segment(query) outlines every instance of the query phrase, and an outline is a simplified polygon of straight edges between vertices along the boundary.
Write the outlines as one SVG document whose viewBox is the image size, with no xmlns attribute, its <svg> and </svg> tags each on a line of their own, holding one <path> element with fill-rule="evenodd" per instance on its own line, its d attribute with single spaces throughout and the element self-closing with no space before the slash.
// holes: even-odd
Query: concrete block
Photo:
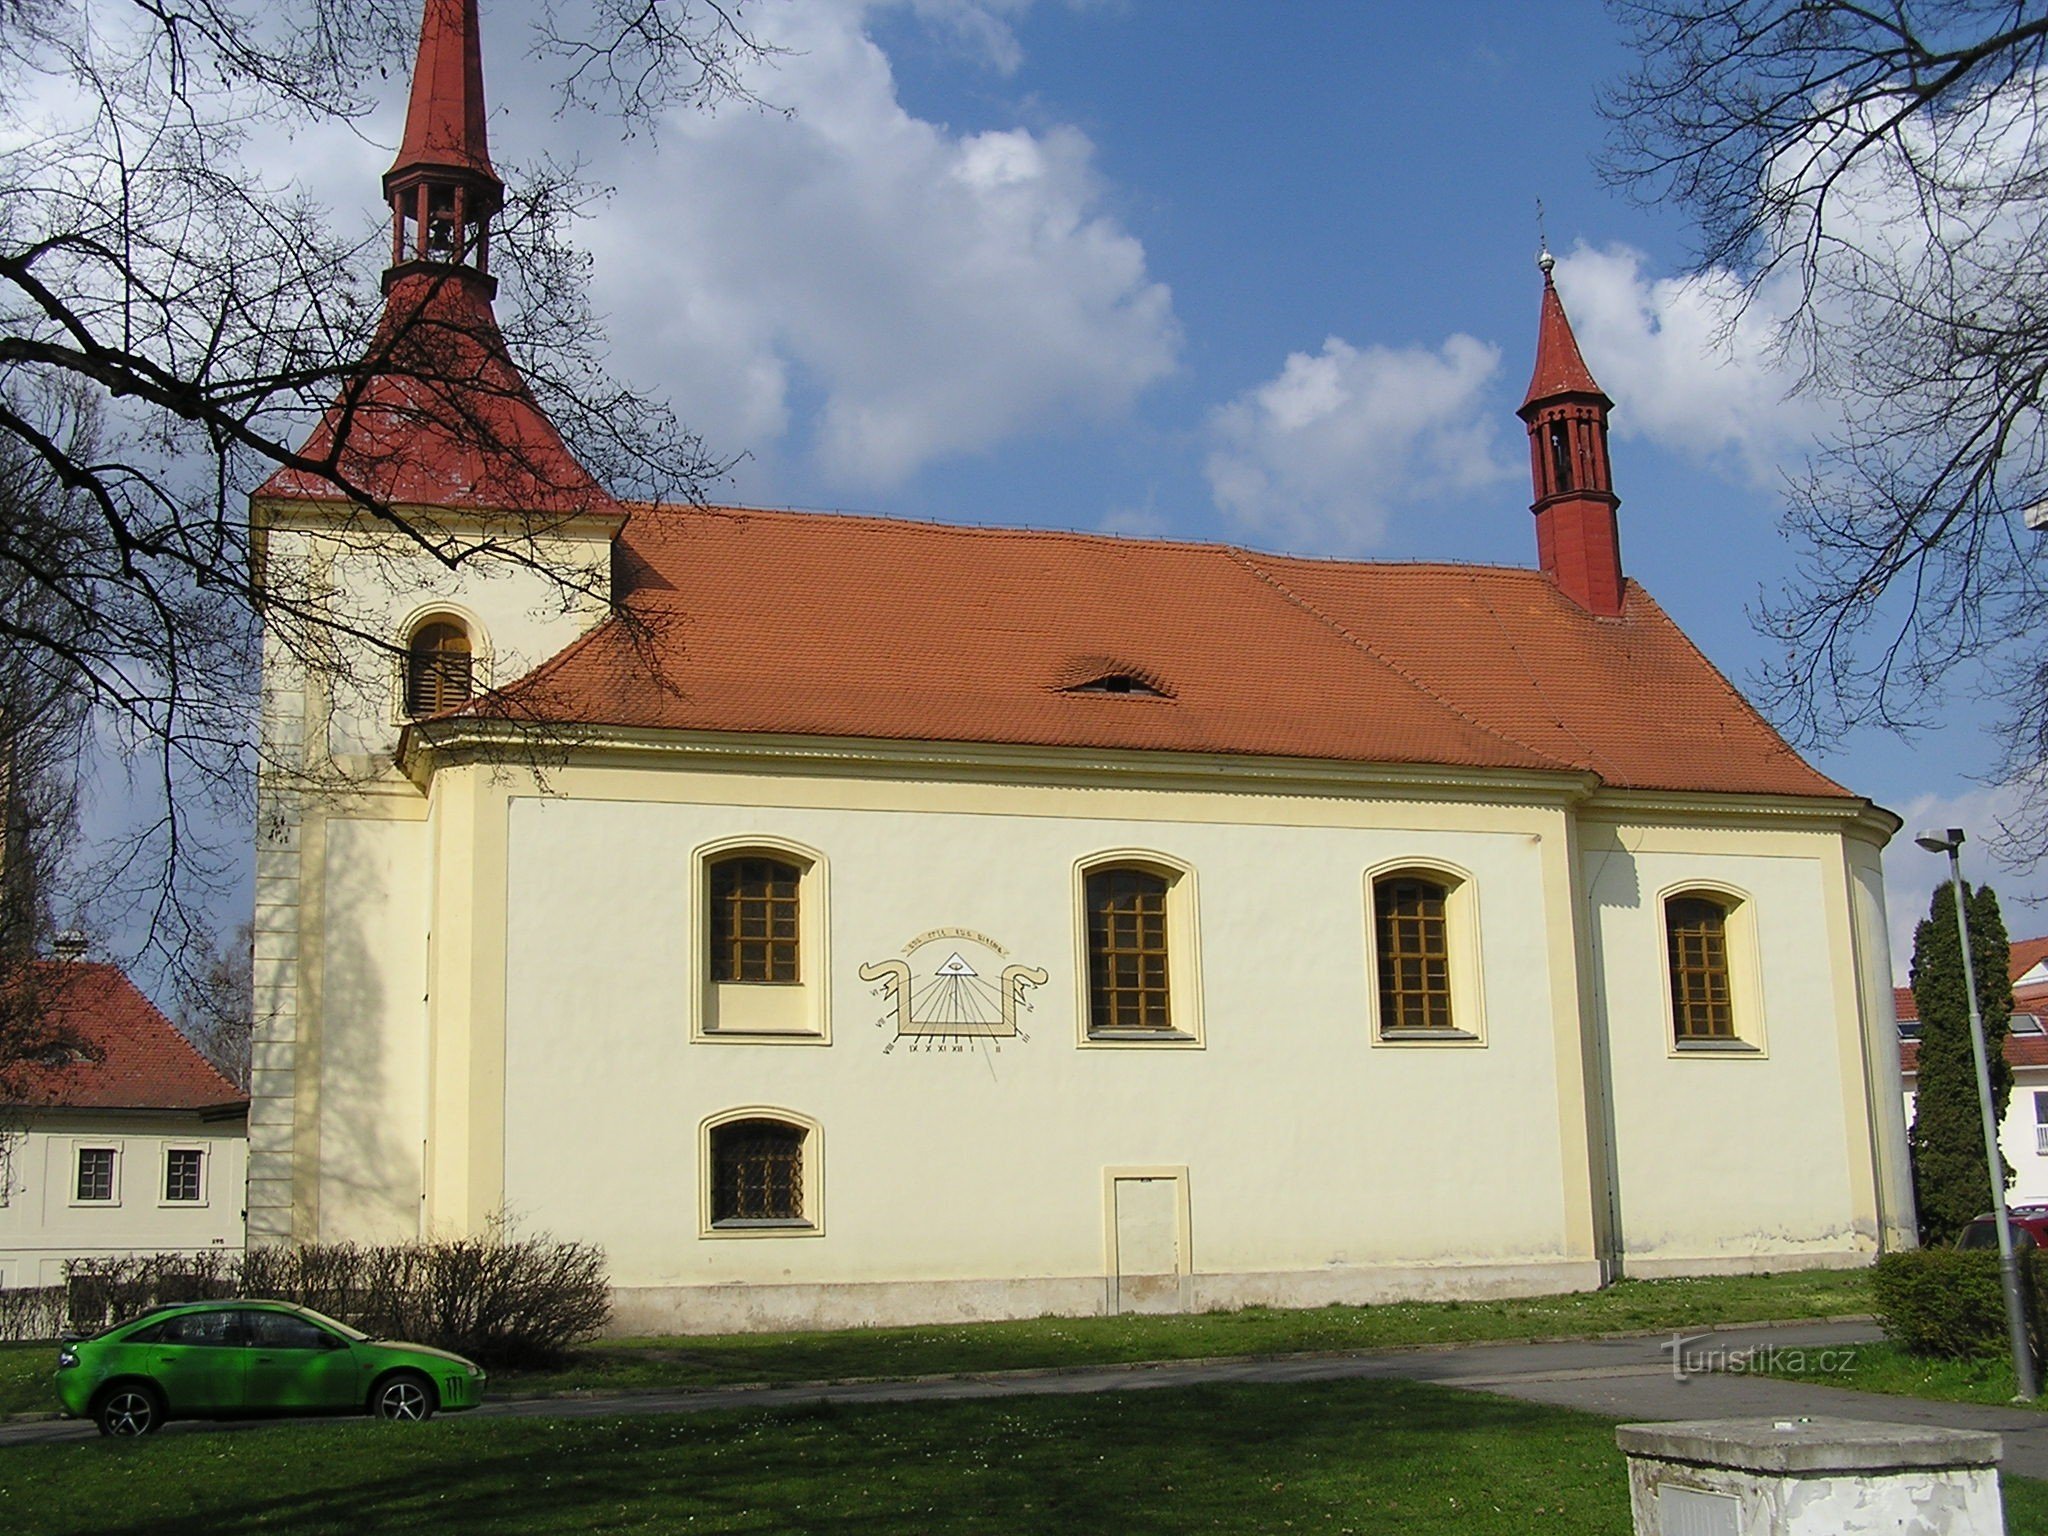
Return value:
<svg viewBox="0 0 2048 1536">
<path fill-rule="evenodd" d="M 1906 1531 L 1918 1536 L 2002 1536 L 2004 1525 L 1996 1465 L 2002 1449 L 1999 1435 L 1918 1425 L 1883 1424 L 1831 1418 L 1696 1421 L 1618 1426 L 1617 1441 L 1627 1458 L 1636 1536 L 1859 1536 Z"/>
</svg>

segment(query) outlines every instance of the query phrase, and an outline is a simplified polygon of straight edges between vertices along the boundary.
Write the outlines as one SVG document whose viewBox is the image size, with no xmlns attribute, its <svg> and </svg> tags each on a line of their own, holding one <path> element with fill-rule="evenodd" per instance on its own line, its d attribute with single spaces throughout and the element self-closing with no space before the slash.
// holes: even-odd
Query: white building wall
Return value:
<svg viewBox="0 0 2048 1536">
<path fill-rule="evenodd" d="M 1827 920 L 1829 878 L 1839 878 L 1842 857 L 1838 838 L 1776 834 L 1784 853 L 1741 853 L 1742 838 L 1622 826 L 1587 840 L 1587 883 L 1596 951 L 1601 1014 L 1612 1062 L 1618 1196 L 1626 1273 L 1637 1275 L 1770 1267 L 1876 1250 L 1875 1222 L 1852 1188 L 1860 1129 L 1845 1120 L 1843 1082 L 1863 1083 L 1864 1063 L 1844 1045 L 1863 1035 L 1861 1018 L 1844 1019 Z M 1737 1024 L 1746 1049 L 1689 1052 L 1674 1045 L 1663 913 L 1664 896 L 1696 884 L 1742 894 L 1749 911 L 1742 937 L 1731 942 Z M 1751 834 L 1762 845 L 1774 834 Z"/>
<path fill-rule="evenodd" d="M 77 1111 L 43 1115 L 6 1134 L 12 1143 L 0 1165 L 6 1188 L 0 1200 L 0 1287 L 60 1284 L 64 1262 L 77 1256 L 212 1250 L 239 1252 L 244 1242 L 243 1206 L 247 1140 L 241 1118 L 203 1123 L 197 1116 Z M 104 1202 L 78 1201 L 78 1153 L 82 1147 L 115 1151 L 115 1198 Z M 197 1203 L 165 1200 L 167 1155 L 171 1149 L 198 1150 L 202 1156 L 202 1197 Z"/>
</svg>

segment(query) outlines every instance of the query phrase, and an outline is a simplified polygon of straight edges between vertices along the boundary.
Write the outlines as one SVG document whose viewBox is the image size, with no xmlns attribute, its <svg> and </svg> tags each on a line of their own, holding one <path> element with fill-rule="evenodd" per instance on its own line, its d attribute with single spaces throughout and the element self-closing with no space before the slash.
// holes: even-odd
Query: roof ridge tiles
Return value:
<svg viewBox="0 0 2048 1536">
<path fill-rule="evenodd" d="M 1563 734 L 1579 745 L 1585 756 L 1586 766 L 1606 779 L 1614 776 L 1604 764 L 1605 754 L 1569 723 L 1564 712 L 1556 706 L 1536 670 L 1529 665 L 1520 646 L 1479 583 L 1474 580 L 1469 582 L 1475 599 L 1483 608 L 1551 720 Z"/>
<path fill-rule="evenodd" d="M 1354 648 L 1372 658 L 1422 696 L 1481 733 L 1518 748 L 1543 764 L 1564 771 L 1578 771 L 1579 765 L 1562 762 L 1552 754 L 1480 720 L 1446 698 L 1312 602 L 1260 566 L 1253 554 L 1231 546 L 1228 551 L 1237 562 Z"/>
<path fill-rule="evenodd" d="M 684 516 L 756 517 L 794 520 L 829 519 L 840 524 L 862 524 L 903 531 L 930 530 L 981 537 L 1038 539 L 1106 545 L 1118 548 L 1155 548 L 1186 552 L 1241 553 L 1260 560 L 1367 569 L 1469 573 L 1480 572 L 1533 582 L 1547 580 L 1543 573 L 1527 567 L 1445 559 L 1398 559 L 1364 560 L 1343 556 L 1254 549 L 1225 540 L 1176 538 L 1168 536 L 1026 525 L 965 523 L 934 517 L 907 517 L 888 513 L 822 508 L 802 508 L 720 503 L 621 501 L 617 504 L 626 512 Z"/>
</svg>

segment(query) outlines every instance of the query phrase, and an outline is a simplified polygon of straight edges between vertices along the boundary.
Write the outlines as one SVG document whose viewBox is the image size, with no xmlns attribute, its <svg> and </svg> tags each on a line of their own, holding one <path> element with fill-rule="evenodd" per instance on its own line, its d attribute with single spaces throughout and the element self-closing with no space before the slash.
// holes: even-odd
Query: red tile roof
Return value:
<svg viewBox="0 0 2048 1536">
<path fill-rule="evenodd" d="M 1584 772 L 1629 788 L 1851 798 L 1849 792 L 1802 762 L 1640 588 L 1630 584 L 1619 618 L 1590 616 L 1536 570 L 1417 564 L 1363 564 L 1269 556 L 1232 547 L 779 511 L 641 506 L 633 509 L 617 549 L 618 588 L 632 622 L 608 621 L 528 676 L 469 706 L 469 712 L 619 727 L 1283 756 L 1346 762 Z M 1075 691 L 1097 677 L 1121 673 L 1147 681 L 1155 693 Z"/>
<path fill-rule="evenodd" d="M 362 369 L 299 450 L 300 457 L 331 466 L 360 489 L 391 504 L 565 514 L 616 510 L 616 504 L 570 453 L 511 360 L 487 295 L 463 268 L 406 272 L 392 287 L 380 329 Z M 330 481 L 310 471 L 282 467 L 256 491 L 257 498 L 335 499 L 341 494 Z"/>
<path fill-rule="evenodd" d="M 44 1069 L 22 1101 L 31 1107 L 182 1110 L 245 1108 L 249 1098 L 211 1065 L 115 965 L 82 961 L 46 961 L 35 968 L 44 1007 L 60 1026 L 96 1048 L 102 1059 Z"/>
<path fill-rule="evenodd" d="M 2009 978 L 2014 982 L 2048 957 L 2048 936 L 2012 942 L 2009 947 Z"/>
</svg>

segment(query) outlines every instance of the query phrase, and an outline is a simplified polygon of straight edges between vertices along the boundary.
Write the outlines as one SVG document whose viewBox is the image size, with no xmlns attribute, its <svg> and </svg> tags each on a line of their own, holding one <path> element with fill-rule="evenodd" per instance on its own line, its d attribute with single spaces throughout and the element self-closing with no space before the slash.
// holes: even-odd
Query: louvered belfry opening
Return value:
<svg viewBox="0 0 2048 1536">
<path fill-rule="evenodd" d="M 1735 1039 L 1726 932 L 1726 908 L 1705 897 L 1679 897 L 1666 903 L 1666 920 L 1674 1027 L 1678 1040 Z"/>
<path fill-rule="evenodd" d="M 803 1128 L 778 1121 L 753 1118 L 716 1127 L 711 1134 L 711 1152 L 714 1169 L 712 1222 L 803 1221 Z"/>
<path fill-rule="evenodd" d="M 465 627 L 455 621 L 437 620 L 417 629 L 408 647 L 406 662 L 406 713 L 416 717 L 437 714 L 468 701 L 473 695 L 473 657 L 471 639 Z"/>
<path fill-rule="evenodd" d="M 1418 1029 L 1451 1030 L 1454 1026 L 1450 988 L 1446 904 L 1448 892 L 1442 884 L 1412 876 L 1398 876 L 1376 882 L 1374 894 L 1382 1029 Z"/>
<path fill-rule="evenodd" d="M 1090 1026 L 1092 1031 L 1171 1030 L 1167 920 L 1168 880 L 1144 870 L 1119 868 L 1093 871 L 1086 878 L 1088 930 Z"/>
</svg>

